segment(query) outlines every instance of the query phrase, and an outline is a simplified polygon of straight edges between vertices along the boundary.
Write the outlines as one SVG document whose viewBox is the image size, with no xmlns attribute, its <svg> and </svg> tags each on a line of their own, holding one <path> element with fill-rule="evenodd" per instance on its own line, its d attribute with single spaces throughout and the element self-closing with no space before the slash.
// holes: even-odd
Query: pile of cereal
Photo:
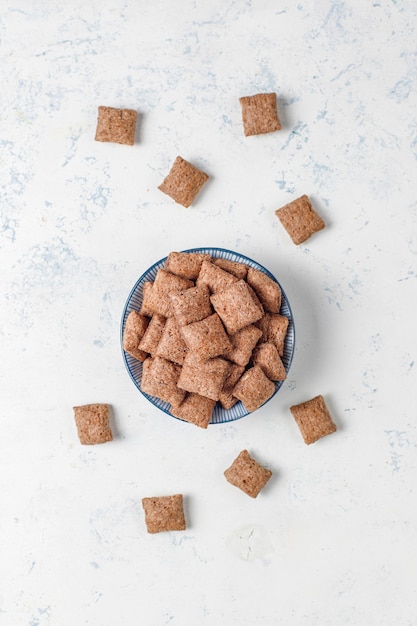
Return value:
<svg viewBox="0 0 417 626">
<path fill-rule="evenodd" d="M 139 311 L 131 311 L 126 320 L 123 339 L 124 350 L 134 358 L 142 361 L 141 391 L 169 404 L 171 415 L 206 429 L 217 401 L 227 411 L 240 400 L 248 412 L 255 411 L 274 394 L 277 382 L 285 380 L 286 372 L 282 359 L 289 318 L 281 314 L 281 289 L 277 282 L 262 271 L 240 262 L 219 258 L 200 252 L 170 252 L 164 267 L 159 268 L 153 282 L 144 282 L 142 304 Z"/>
</svg>

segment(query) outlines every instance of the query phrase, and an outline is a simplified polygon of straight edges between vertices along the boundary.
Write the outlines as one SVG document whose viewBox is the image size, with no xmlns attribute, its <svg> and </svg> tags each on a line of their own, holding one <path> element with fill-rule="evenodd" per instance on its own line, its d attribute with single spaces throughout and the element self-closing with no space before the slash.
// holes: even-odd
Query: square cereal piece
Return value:
<svg viewBox="0 0 417 626">
<path fill-rule="evenodd" d="M 172 311 L 170 301 L 164 293 L 156 287 L 153 282 L 148 281 L 144 283 L 143 290 L 143 298 L 140 312 L 150 317 L 154 315 L 158 315 L 166 318 L 172 315 Z"/>
<path fill-rule="evenodd" d="M 230 341 L 218 314 L 214 313 L 200 321 L 181 327 L 183 337 L 188 349 L 200 360 L 205 360 L 227 354 L 232 348 Z"/>
<path fill-rule="evenodd" d="M 230 365 L 227 361 L 218 357 L 205 361 L 198 361 L 192 354 L 188 353 L 184 361 L 178 382 L 178 387 L 188 392 L 198 394 L 216 401 L 219 399 Z"/>
<path fill-rule="evenodd" d="M 171 408 L 171 414 L 176 417 L 200 427 L 206 429 L 209 425 L 216 401 L 205 397 L 195 393 L 189 393 L 178 407 Z"/>
<path fill-rule="evenodd" d="M 144 284 L 143 295 L 143 300 L 141 310 L 150 316 L 157 314 L 170 318 L 173 314 L 170 297 L 170 294 L 193 286 L 193 282 L 165 271 L 164 269 L 159 269 L 154 282 Z"/>
<path fill-rule="evenodd" d="M 214 264 L 237 277 L 239 279 L 246 279 L 248 268 L 246 264 L 222 258 L 216 258 L 212 260 Z"/>
<path fill-rule="evenodd" d="M 251 457 L 247 450 L 243 450 L 234 461 L 230 467 L 224 472 L 224 474 L 228 482 L 237 487 L 252 498 L 256 498 L 259 493 L 264 487 L 272 475 L 271 471 L 261 465 Z"/>
<path fill-rule="evenodd" d="M 211 262 L 203 261 L 198 278 L 196 282 L 197 286 L 207 285 L 211 292 L 211 293 L 215 293 L 219 291 L 222 291 L 238 281 L 237 277 L 229 272 L 226 271 L 217 265 Z"/>
<path fill-rule="evenodd" d="M 158 391 L 157 385 L 154 382 L 151 372 L 153 361 L 154 360 L 152 357 L 148 356 L 142 364 L 142 370 L 140 386 L 141 390 L 145 393 L 150 395 L 154 395 L 154 391 Z"/>
<path fill-rule="evenodd" d="M 322 395 L 318 395 L 310 400 L 297 405 L 290 406 L 290 410 L 298 426 L 306 444 L 310 444 L 327 435 L 336 431 L 336 426 L 331 417 Z"/>
<path fill-rule="evenodd" d="M 204 183 L 209 179 L 208 175 L 194 166 L 190 163 L 179 156 L 177 156 L 168 175 L 159 186 L 158 189 L 171 197 L 176 202 L 187 208 L 191 205 Z"/>
<path fill-rule="evenodd" d="M 263 272 L 249 266 L 247 274 L 247 282 L 254 290 L 265 310 L 274 313 L 279 313 L 281 305 L 281 290 L 278 284 L 270 277 Z"/>
<path fill-rule="evenodd" d="M 178 364 L 182 365 L 187 351 L 187 347 L 185 343 L 179 326 L 175 318 L 168 318 L 164 326 L 161 337 L 155 351 L 155 355 L 161 357 Z"/>
<path fill-rule="evenodd" d="M 162 268 L 158 269 L 158 270 L 154 280 L 154 287 L 156 287 L 160 293 L 165 295 L 174 292 L 183 290 L 194 286 L 194 282 L 186 278 L 181 277 L 170 272 Z"/>
<path fill-rule="evenodd" d="M 152 295 L 153 281 L 145 281 L 143 285 L 142 292 L 142 301 L 140 309 L 140 314 L 149 317 L 153 316 Z"/>
<path fill-rule="evenodd" d="M 281 358 L 284 354 L 285 338 L 287 334 L 289 323 L 289 319 L 285 316 L 279 315 L 281 314 L 266 313 L 262 319 L 256 325 L 261 329 L 262 333 L 261 341 L 266 342 L 273 343 L 276 347 Z"/>
<path fill-rule="evenodd" d="M 252 286 L 250 285 L 246 282 L 248 290 L 254 302 L 264 316 L 265 311 L 263 306 L 258 296 Z"/>
<path fill-rule="evenodd" d="M 172 273 L 187 279 L 196 280 L 200 271 L 201 267 L 203 261 L 210 261 L 212 257 L 208 254 L 202 253 L 172 252 L 168 256 L 165 265 L 166 270 Z"/>
<path fill-rule="evenodd" d="M 211 296 L 211 302 L 216 312 L 217 312 L 226 328 L 227 332 L 232 335 L 244 327 L 259 320 L 263 315 L 263 311 L 254 299 L 250 287 L 244 280 L 240 280 L 226 289 Z"/>
<path fill-rule="evenodd" d="M 177 494 L 172 496 L 152 497 L 142 498 L 142 504 L 145 514 L 145 521 L 148 533 L 152 534 L 167 531 L 186 530 L 186 524 L 183 506 L 183 494 Z"/>
<path fill-rule="evenodd" d="M 179 292 L 170 294 L 171 303 L 174 316 L 180 326 L 184 326 L 201 320 L 212 315 L 212 310 L 210 300 L 210 293 L 208 288 L 205 284 Z"/>
<path fill-rule="evenodd" d="M 169 272 L 164 269 L 160 268 L 157 272 L 149 298 L 148 307 L 152 308 L 153 312 L 169 317 L 173 315 L 170 297 L 170 294 L 175 293 L 190 288 L 194 285 L 193 281 L 176 275 Z"/>
<path fill-rule="evenodd" d="M 262 330 L 252 324 L 250 324 L 231 336 L 229 336 L 232 346 L 232 350 L 228 353 L 227 358 L 231 361 L 241 366 L 246 366 L 250 359 L 254 348 L 262 335 Z"/>
<path fill-rule="evenodd" d="M 243 97 L 239 98 L 242 110 L 242 117 L 244 128 L 244 134 L 247 136 L 262 134 L 273 132 L 281 129 L 281 125 L 278 117 L 277 108 L 277 99 L 275 93 L 264 93 L 255 95 Z"/>
<path fill-rule="evenodd" d="M 160 339 L 161 339 L 166 322 L 166 318 L 158 314 L 154 314 L 151 319 L 148 326 L 138 346 L 139 350 L 143 351 L 143 352 L 148 354 L 155 355 Z"/>
<path fill-rule="evenodd" d="M 229 372 L 224 383 L 219 399 L 221 404 L 225 410 L 228 410 L 234 406 L 238 400 L 233 394 L 233 390 L 237 382 L 243 373 L 245 368 L 242 366 L 234 364 L 229 367 Z"/>
<path fill-rule="evenodd" d="M 275 345 L 271 343 L 262 343 L 257 346 L 254 351 L 252 357 L 253 364 L 260 366 L 268 378 L 274 381 L 281 381 L 286 379 L 286 370 Z"/>
<path fill-rule="evenodd" d="M 126 320 L 123 336 L 123 347 L 126 352 L 135 358 L 141 361 L 145 360 L 147 353 L 138 348 L 140 342 L 144 335 L 149 323 L 149 318 L 141 314 L 137 311 L 133 310 L 129 314 Z"/>
<path fill-rule="evenodd" d="M 136 110 L 112 108 L 114 107 L 98 106 L 98 119 L 95 140 L 103 142 L 112 142 L 134 146 L 135 131 L 137 118 Z"/>
<path fill-rule="evenodd" d="M 294 244 L 298 245 L 304 242 L 312 235 L 325 227 L 325 224 L 321 217 L 315 212 L 307 195 L 304 195 L 299 198 L 291 202 L 277 210 L 275 212 L 281 223 L 288 233 Z"/>
<path fill-rule="evenodd" d="M 253 412 L 264 404 L 274 394 L 275 388 L 275 384 L 267 377 L 259 366 L 256 365 L 246 371 L 239 380 L 233 391 L 233 395 L 238 398 L 249 412 Z"/>
<path fill-rule="evenodd" d="M 143 363 L 141 382 L 141 390 L 145 393 L 156 397 L 174 406 L 178 406 L 185 397 L 185 391 L 177 386 L 182 367 L 161 357 L 147 358 Z"/>
<path fill-rule="evenodd" d="M 73 407 L 75 420 L 79 439 L 82 445 L 87 445 L 98 444 L 107 442 L 113 439 L 110 423 L 110 406 L 107 404 L 90 404 Z"/>
<path fill-rule="evenodd" d="M 154 284 L 157 288 L 160 293 L 165 294 L 176 291 L 180 291 L 194 286 L 194 282 L 192 280 L 178 276 L 162 268 L 159 268 L 156 275 L 154 280 Z"/>
</svg>

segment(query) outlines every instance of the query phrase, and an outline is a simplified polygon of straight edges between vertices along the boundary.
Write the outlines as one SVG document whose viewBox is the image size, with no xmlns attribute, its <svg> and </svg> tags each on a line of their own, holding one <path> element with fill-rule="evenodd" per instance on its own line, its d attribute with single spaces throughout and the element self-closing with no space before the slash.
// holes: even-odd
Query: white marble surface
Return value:
<svg viewBox="0 0 417 626">
<path fill-rule="evenodd" d="M 0 5 L 0 295 L 1 385 L 0 490 L 0 626 L 155 626 L 172 625 L 413 626 L 417 625 L 416 382 L 417 126 L 417 5 L 411 1 L 324 0 L 94 1 L 3 0 Z M 298 345 L 289 378 L 275 399 L 250 417 L 203 431 L 159 413 L 137 392 L 124 369 L 119 342 L 120 317 L 129 291 L 143 270 L 169 252 L 196 246 L 226 247 L 258 260 L 280 278 L 294 311 Z M 184 492 L 189 526 L 185 533 L 146 534 L 140 501 L 143 496 Z M 190 210 L 175 204 L 157 188 L 178 153 L 206 171 L 212 177 Z M 306 192 L 328 226 L 299 248 L 293 245 L 274 215 L 275 209 Z M 264 91 L 277 92 L 283 129 L 276 134 L 244 138 L 238 97 Z M 116 439 L 102 446 L 82 447 L 77 440 L 72 405 L 104 401 L 113 404 Z M 303 443 L 288 407 L 319 393 L 325 396 L 339 431 L 309 447 Z M 94 142 L 97 105 L 136 108 L 140 114 L 138 141 L 134 147 Z M 274 471 L 273 479 L 255 501 L 225 482 L 223 471 L 244 447 Z"/>
</svg>

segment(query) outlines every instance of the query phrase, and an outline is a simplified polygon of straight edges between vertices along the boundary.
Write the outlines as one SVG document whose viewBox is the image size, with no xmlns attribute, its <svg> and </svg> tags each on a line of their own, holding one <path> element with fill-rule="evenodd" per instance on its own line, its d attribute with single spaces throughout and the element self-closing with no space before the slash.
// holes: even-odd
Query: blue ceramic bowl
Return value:
<svg viewBox="0 0 417 626">
<path fill-rule="evenodd" d="M 171 415 L 168 403 L 147 394 L 141 390 L 142 363 L 134 358 L 123 350 L 123 336 L 126 320 L 130 312 L 141 308 L 143 296 L 143 286 L 145 282 L 154 280 L 158 270 L 164 267 L 167 257 L 155 263 L 142 274 L 133 287 L 127 299 L 122 315 L 120 337 L 123 357 L 126 368 L 133 382 L 139 391 L 154 405 L 167 414 Z M 288 374 L 292 360 L 295 346 L 295 328 L 291 308 L 284 291 L 280 285 L 282 293 L 282 300 L 280 314 L 289 318 L 289 324 L 284 346 L 283 363 Z M 246 264 L 263 272 L 279 284 L 278 280 L 265 268 L 255 261 L 239 253 L 220 248 L 196 248 L 183 251 L 192 252 L 207 253 L 216 258 L 221 258 Z M 210 424 L 216 424 L 233 421 L 245 416 L 249 413 L 240 400 L 230 410 L 226 410 L 218 403 L 216 403 Z M 275 391 L 272 397 L 279 391 L 284 381 L 277 381 L 275 385 Z"/>
</svg>

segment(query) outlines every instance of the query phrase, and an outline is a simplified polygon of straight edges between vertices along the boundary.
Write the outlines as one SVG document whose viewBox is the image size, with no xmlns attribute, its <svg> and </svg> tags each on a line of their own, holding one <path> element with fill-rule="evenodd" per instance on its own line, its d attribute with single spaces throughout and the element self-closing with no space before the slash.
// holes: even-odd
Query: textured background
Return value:
<svg viewBox="0 0 417 626">
<path fill-rule="evenodd" d="M 416 3 L 411 1 L 275 0 L 76 1 L 1 0 L 0 7 L 0 351 L 1 421 L 0 452 L 0 626 L 125 626 L 290 624 L 296 626 L 416 626 L 417 524 L 416 336 L 415 325 L 417 236 Z M 256 259 L 279 278 L 293 307 L 298 345 L 289 378 L 277 396 L 258 412 L 234 423 L 201 430 L 161 414 L 138 393 L 124 369 L 119 342 L 120 319 L 129 291 L 143 270 L 170 251 L 199 246 L 226 247 Z M 189 528 L 184 533 L 146 534 L 140 497 L 179 492 L 185 495 Z M 179 153 L 212 176 L 191 209 L 184 209 L 156 189 Z M 275 209 L 306 192 L 328 226 L 299 248 L 294 246 L 274 215 Z M 283 129 L 277 134 L 244 138 L 238 97 L 264 91 L 277 92 Z M 102 446 L 81 447 L 76 436 L 72 405 L 105 401 L 113 404 L 115 441 Z M 304 445 L 288 407 L 322 392 L 338 426 L 337 433 L 310 446 Z M 98 104 L 139 110 L 138 142 L 132 147 L 94 142 Z M 252 500 L 225 482 L 222 472 L 243 447 L 275 472 L 259 498 Z"/>
</svg>

